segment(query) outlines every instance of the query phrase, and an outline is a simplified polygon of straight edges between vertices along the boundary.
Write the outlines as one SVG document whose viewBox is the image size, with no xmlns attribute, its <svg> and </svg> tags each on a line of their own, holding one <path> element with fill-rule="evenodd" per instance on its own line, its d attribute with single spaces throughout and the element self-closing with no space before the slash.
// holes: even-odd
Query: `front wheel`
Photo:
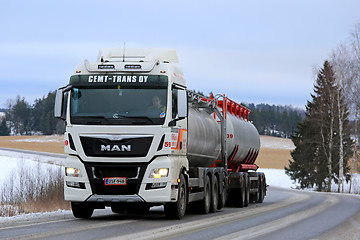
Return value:
<svg viewBox="0 0 360 240">
<path fill-rule="evenodd" d="M 178 187 L 178 197 L 176 202 L 166 203 L 164 207 L 165 213 L 165 214 L 168 218 L 175 219 L 182 219 L 185 214 L 187 201 L 187 190 L 185 178 L 183 174 L 181 174 L 179 180 L 180 178 L 180 181 Z"/>
<path fill-rule="evenodd" d="M 88 204 L 82 203 L 71 202 L 72 212 L 75 218 L 91 218 L 92 214 L 93 214 L 94 208 L 89 206 Z"/>
</svg>

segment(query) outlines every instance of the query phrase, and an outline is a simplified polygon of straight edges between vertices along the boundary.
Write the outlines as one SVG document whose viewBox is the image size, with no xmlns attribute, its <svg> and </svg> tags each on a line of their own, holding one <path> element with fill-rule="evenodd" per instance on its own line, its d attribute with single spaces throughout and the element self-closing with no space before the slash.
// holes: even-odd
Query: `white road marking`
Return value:
<svg viewBox="0 0 360 240">
<path fill-rule="evenodd" d="M 324 211 L 332 206 L 340 200 L 334 196 L 328 195 L 325 201 L 313 207 L 287 216 L 276 220 L 249 228 L 245 230 L 240 231 L 217 238 L 216 240 L 223 240 L 234 239 L 238 240 L 249 239 L 257 238 L 263 235 L 285 228 L 306 219 L 318 214 Z"/>
<path fill-rule="evenodd" d="M 292 193 L 291 197 L 273 204 L 257 207 L 256 206 L 242 209 L 233 213 L 218 216 L 208 217 L 208 218 L 190 222 L 159 228 L 154 229 L 133 234 L 125 235 L 121 236 L 121 239 L 135 239 L 139 240 L 146 239 L 165 239 L 184 235 L 189 233 L 198 231 L 203 230 L 217 226 L 223 225 L 230 222 L 236 221 L 240 219 L 244 219 L 276 210 L 307 200 L 312 197 L 308 194 Z M 117 236 L 112 238 L 107 238 L 107 240 L 119 239 Z"/>
</svg>

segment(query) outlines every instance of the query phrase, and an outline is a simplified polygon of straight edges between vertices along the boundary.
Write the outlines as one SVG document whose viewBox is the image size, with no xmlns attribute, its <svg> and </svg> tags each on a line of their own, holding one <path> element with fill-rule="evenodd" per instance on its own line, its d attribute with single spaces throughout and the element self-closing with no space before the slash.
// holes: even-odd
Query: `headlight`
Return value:
<svg viewBox="0 0 360 240">
<path fill-rule="evenodd" d="M 81 174 L 79 169 L 70 167 L 65 167 L 65 174 L 66 176 L 75 177 L 81 177 Z"/>
<path fill-rule="evenodd" d="M 150 171 L 150 176 L 148 177 L 153 178 L 158 178 L 167 177 L 169 172 L 169 169 L 167 168 L 162 168 L 158 169 L 152 169 L 151 173 Z"/>
</svg>

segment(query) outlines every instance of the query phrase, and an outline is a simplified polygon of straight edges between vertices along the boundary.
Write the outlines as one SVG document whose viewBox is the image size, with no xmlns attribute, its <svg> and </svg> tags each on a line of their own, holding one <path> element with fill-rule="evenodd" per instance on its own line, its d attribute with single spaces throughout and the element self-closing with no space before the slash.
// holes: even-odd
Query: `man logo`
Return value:
<svg viewBox="0 0 360 240">
<path fill-rule="evenodd" d="M 103 152 L 107 151 L 108 152 L 113 152 L 117 151 L 118 152 L 122 152 L 126 151 L 131 152 L 131 145 L 112 145 L 114 146 L 108 145 L 101 145 L 101 151 Z"/>
</svg>

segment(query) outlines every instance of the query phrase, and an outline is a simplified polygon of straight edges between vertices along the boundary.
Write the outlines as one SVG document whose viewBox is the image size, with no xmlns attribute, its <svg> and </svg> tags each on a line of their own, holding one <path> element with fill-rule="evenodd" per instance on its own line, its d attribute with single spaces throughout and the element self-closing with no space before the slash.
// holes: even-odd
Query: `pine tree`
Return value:
<svg viewBox="0 0 360 240">
<path fill-rule="evenodd" d="M 7 128 L 6 120 L 4 119 L 2 119 L 0 127 L 0 136 L 8 136 L 10 133 L 10 131 L 8 127 Z"/>
<path fill-rule="evenodd" d="M 21 134 L 19 135 L 27 134 L 31 134 L 32 129 L 31 128 L 31 106 L 26 102 L 24 97 L 17 96 L 14 102 L 9 104 L 9 109 L 6 113 L 5 118 L 10 124 L 10 128 L 12 129 L 15 134 Z"/>
<path fill-rule="evenodd" d="M 293 180 L 297 180 L 300 184 L 300 188 L 316 187 L 319 191 L 327 190 L 331 190 L 331 180 L 337 181 L 339 171 L 339 167 L 338 163 L 339 159 L 339 148 L 335 147 L 340 140 L 337 132 L 339 128 L 339 122 L 335 117 L 337 110 L 337 99 L 336 99 L 339 86 L 337 86 L 331 64 L 325 61 L 323 68 L 320 70 L 314 86 L 314 94 L 311 95 L 312 101 L 307 103 L 306 110 L 306 115 L 302 123 L 298 124 L 298 130 L 292 138 L 296 148 L 291 153 L 293 160 L 289 160 L 289 167 L 285 168 L 286 172 Z M 346 151 L 344 165 L 344 172 L 348 171 L 346 163 L 350 155 L 351 146 L 350 131 L 347 118 L 349 114 L 345 114 L 343 121 L 343 128 L 346 129 L 343 134 L 343 140 Z M 340 100 L 341 106 L 346 109 L 344 100 Z"/>
</svg>

